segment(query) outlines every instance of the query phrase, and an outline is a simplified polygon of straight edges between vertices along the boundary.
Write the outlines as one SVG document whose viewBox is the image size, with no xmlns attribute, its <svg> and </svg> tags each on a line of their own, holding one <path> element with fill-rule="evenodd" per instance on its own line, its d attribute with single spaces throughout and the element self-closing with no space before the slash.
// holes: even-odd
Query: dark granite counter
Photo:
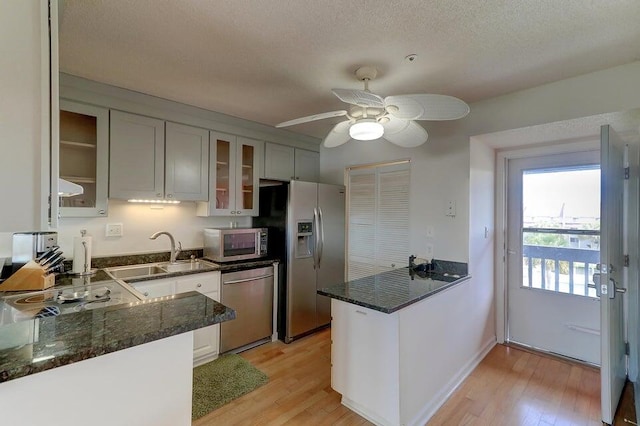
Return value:
<svg viewBox="0 0 640 426">
<path fill-rule="evenodd" d="M 5 324 L 0 327 L 0 383 L 10 380 L 165 338 L 229 320 L 235 319 L 235 311 L 197 292 L 189 292 L 171 296 L 96 308 L 41 318 L 33 318 Z M 111 280 L 110 285 L 118 283 Z"/>
<path fill-rule="evenodd" d="M 56 286 L 87 284 L 95 282 L 114 279 L 102 268 L 121 266 L 137 265 L 147 263 L 165 262 L 163 254 L 155 257 L 150 255 L 136 255 L 130 257 L 126 256 L 122 256 L 115 258 L 104 258 L 108 261 L 101 260 L 97 263 L 99 267 L 94 275 L 81 277 L 70 274 L 61 274 L 56 276 Z M 123 279 L 126 283 L 134 283 L 187 275 L 217 271 L 224 273 L 267 266 L 279 261 L 279 259 L 271 258 L 258 260 L 223 263 L 217 263 L 204 259 L 203 265 L 210 264 L 211 266 L 205 266 L 196 270 L 188 270 L 148 276 Z M 138 261 L 142 263 L 130 263 L 133 261 Z"/>
<path fill-rule="evenodd" d="M 69 309 L 61 315 L 33 319 L 35 313 L 13 312 L 0 298 L 0 315 L 9 315 L 15 322 L 0 317 L 0 382 L 6 381 L 161 339 L 236 318 L 235 311 L 197 292 L 191 292 L 153 299 L 129 301 L 124 303 L 73 312 Z M 273 258 L 217 264 L 213 262 L 199 269 L 128 279 L 122 281 L 114 280 L 104 269 L 109 267 L 162 262 L 168 261 L 168 252 L 148 254 L 94 258 L 93 266 L 97 269 L 95 275 L 79 276 L 68 274 L 56 275 L 55 289 L 63 289 L 70 286 L 84 288 L 105 284 L 119 286 L 126 292 L 131 292 L 130 283 L 216 271 L 229 272 L 272 265 L 277 259 Z M 189 255 L 202 256 L 202 249 L 183 253 L 183 260 L 187 260 Z M 20 293 L 0 293 L 1 297 Z"/>
<path fill-rule="evenodd" d="M 385 313 L 392 313 L 458 284 L 470 278 L 470 275 L 453 274 L 434 272 L 416 272 L 407 267 L 327 287 L 317 290 L 318 294 L 375 310 Z"/>
</svg>

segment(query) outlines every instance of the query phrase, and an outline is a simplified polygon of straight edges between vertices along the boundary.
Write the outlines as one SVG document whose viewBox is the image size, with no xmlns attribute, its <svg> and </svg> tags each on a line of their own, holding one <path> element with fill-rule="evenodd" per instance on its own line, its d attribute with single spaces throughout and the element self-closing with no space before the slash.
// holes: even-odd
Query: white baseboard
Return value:
<svg viewBox="0 0 640 426">
<path fill-rule="evenodd" d="M 430 419 L 467 377 L 477 366 L 497 343 L 495 335 L 491 339 L 486 342 L 481 348 L 459 371 L 447 384 L 447 385 L 438 392 L 436 396 L 427 403 L 420 411 L 416 417 L 407 423 L 408 426 L 424 425 Z"/>
<path fill-rule="evenodd" d="M 343 396 L 341 400 L 342 405 L 346 406 L 348 408 L 375 425 L 380 426 L 397 426 L 393 423 L 375 414 L 370 412 L 367 408 L 359 404 L 348 398 Z"/>
</svg>

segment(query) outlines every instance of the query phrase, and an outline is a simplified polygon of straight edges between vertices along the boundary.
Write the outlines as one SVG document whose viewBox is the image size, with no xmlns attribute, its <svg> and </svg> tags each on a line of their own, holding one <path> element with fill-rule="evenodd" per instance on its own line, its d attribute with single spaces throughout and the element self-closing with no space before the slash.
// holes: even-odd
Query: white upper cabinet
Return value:
<svg viewBox="0 0 640 426">
<path fill-rule="evenodd" d="M 109 194 L 110 198 L 131 199 L 156 199 L 164 197 L 164 121 L 152 118 L 112 110 L 110 117 L 110 163 Z"/>
<path fill-rule="evenodd" d="M 110 163 L 109 194 L 110 198 L 131 199 L 162 199 L 186 201 L 206 200 L 208 195 L 208 130 L 169 122 L 166 123 L 162 120 L 112 110 L 110 124 L 111 133 L 110 142 Z"/>
<path fill-rule="evenodd" d="M 295 179 L 310 182 L 319 182 L 319 153 L 317 152 L 300 149 L 295 148 Z"/>
<path fill-rule="evenodd" d="M 108 179 L 109 111 L 104 108 L 60 99 L 60 110 L 59 173 L 61 178 L 79 185 L 83 187 L 83 194 L 60 198 L 60 217 L 94 217 L 107 216 Z"/>
<path fill-rule="evenodd" d="M 198 216 L 257 216 L 259 211 L 258 206 L 259 171 L 259 161 L 262 157 L 263 142 L 246 138 L 215 132 L 210 133 L 209 168 L 209 193 L 208 202 L 198 203 L 197 212 Z"/>
<path fill-rule="evenodd" d="M 319 181 L 319 153 L 312 151 L 267 142 L 265 145 L 264 165 L 264 177 L 268 179 L 273 179 L 286 181 L 295 180 L 300 180 L 314 182 Z"/>
<path fill-rule="evenodd" d="M 165 198 L 189 201 L 207 200 L 208 196 L 208 166 L 209 144 L 209 130 L 168 122 L 166 125 Z"/>
<path fill-rule="evenodd" d="M 265 145 L 265 156 L 264 177 L 268 179 L 273 179 L 287 181 L 295 179 L 295 153 L 293 147 L 266 142 Z"/>
</svg>

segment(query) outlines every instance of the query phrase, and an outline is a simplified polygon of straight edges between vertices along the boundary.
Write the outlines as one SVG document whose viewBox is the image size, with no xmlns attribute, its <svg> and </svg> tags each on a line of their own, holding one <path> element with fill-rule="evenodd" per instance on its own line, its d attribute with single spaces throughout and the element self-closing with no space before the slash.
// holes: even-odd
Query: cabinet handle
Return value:
<svg viewBox="0 0 640 426">
<path fill-rule="evenodd" d="M 167 194 L 167 198 L 171 198 L 174 196 L 171 194 Z"/>
<path fill-rule="evenodd" d="M 198 288 L 202 287 L 202 285 L 203 284 L 199 283 L 197 285 Z"/>
<path fill-rule="evenodd" d="M 143 295 L 146 297 L 148 297 L 149 293 L 148 292 L 144 292 Z"/>
<path fill-rule="evenodd" d="M 359 314 L 365 315 L 366 317 L 367 313 L 359 310 L 358 310 L 354 311 Z"/>
<path fill-rule="evenodd" d="M 102 215 L 106 214 L 105 210 L 100 210 L 99 209 L 98 214 Z"/>
<path fill-rule="evenodd" d="M 162 195 L 161 193 L 157 193 L 156 195 L 159 199 L 160 197 L 161 199 Z"/>
<path fill-rule="evenodd" d="M 296 176 L 295 179 L 298 180 L 300 179 L 299 176 Z"/>
</svg>

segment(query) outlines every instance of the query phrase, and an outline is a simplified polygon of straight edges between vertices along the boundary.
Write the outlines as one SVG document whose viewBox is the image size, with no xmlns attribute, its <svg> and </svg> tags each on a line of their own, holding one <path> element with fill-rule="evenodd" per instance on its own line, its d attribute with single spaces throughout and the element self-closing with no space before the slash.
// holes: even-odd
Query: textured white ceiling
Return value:
<svg viewBox="0 0 640 426">
<path fill-rule="evenodd" d="M 362 88 L 352 74 L 360 65 L 375 65 L 379 70 L 378 77 L 369 87 L 376 94 L 438 93 L 456 96 L 470 102 L 630 62 L 640 59 L 640 1 L 634 0 L 274 0 L 65 0 L 60 19 L 60 69 L 67 73 L 271 125 L 302 116 L 345 108 L 330 92 L 330 88 Z M 291 127 L 293 131 L 324 138 L 335 119 Z M 411 64 L 403 59 L 409 54 L 419 55 Z"/>
</svg>

